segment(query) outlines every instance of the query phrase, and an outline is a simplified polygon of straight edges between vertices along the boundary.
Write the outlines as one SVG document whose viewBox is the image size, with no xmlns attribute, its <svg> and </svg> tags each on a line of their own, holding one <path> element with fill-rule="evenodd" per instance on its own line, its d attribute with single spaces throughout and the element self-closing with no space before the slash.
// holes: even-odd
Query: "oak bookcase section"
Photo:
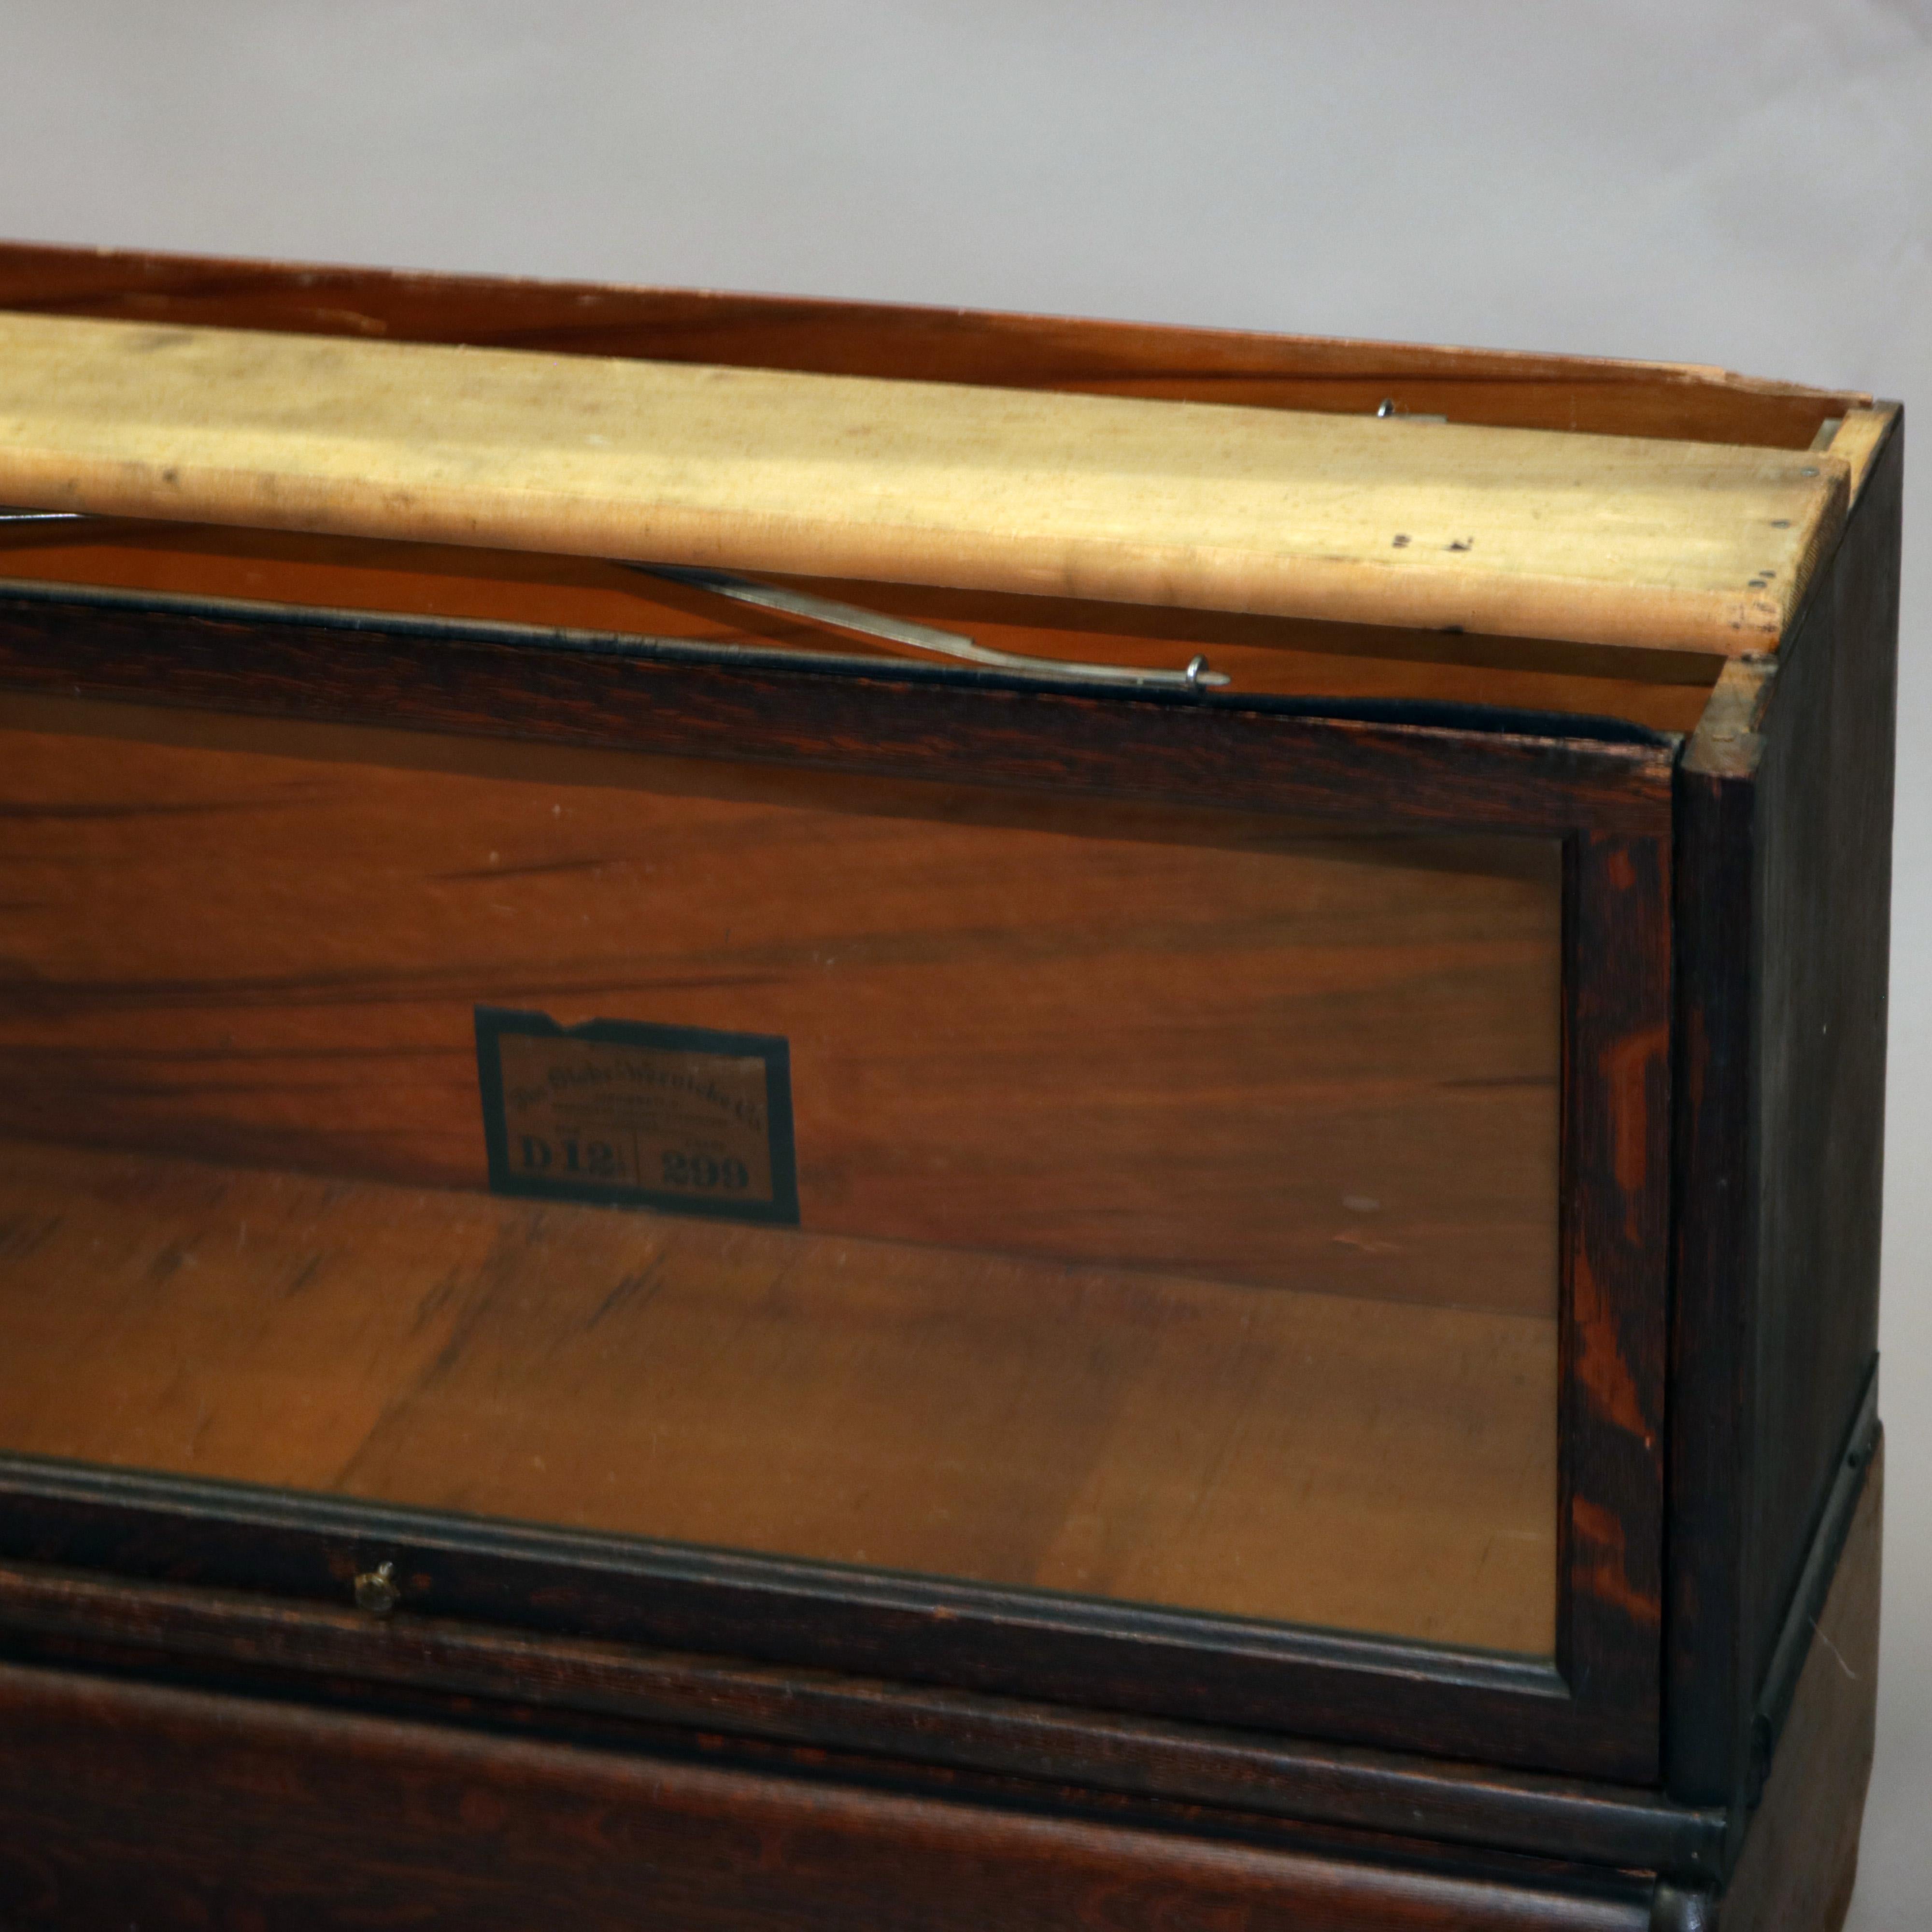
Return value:
<svg viewBox="0 0 1932 1932">
<path fill-rule="evenodd" d="M 25 1928 L 265 1913 L 278 1924 L 806 1925 L 1834 1928 L 1849 1898 L 1870 1744 L 1881 1457 L 1874 1396 L 1901 428 L 1895 406 L 1689 368 L 14 247 L 1 259 L 0 634 L 0 1918 Z"/>
</svg>

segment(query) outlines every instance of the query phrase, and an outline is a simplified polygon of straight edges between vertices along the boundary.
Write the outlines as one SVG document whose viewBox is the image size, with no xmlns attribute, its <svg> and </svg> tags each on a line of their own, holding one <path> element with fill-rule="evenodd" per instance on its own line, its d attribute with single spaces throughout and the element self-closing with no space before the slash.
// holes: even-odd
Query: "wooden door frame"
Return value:
<svg viewBox="0 0 1932 1932">
<path fill-rule="evenodd" d="M 1642 1782 L 1658 1770 L 1670 1198 L 1672 738 L 1552 716 L 1408 722 L 1389 708 L 1211 695 L 1149 695 L 871 659 L 801 658 L 775 651 L 15 584 L 0 595 L 0 684 L 64 694 L 685 755 L 782 761 L 855 772 L 1286 814 L 1388 830 L 1559 839 L 1564 854 L 1558 1608 L 1555 1657 L 1546 1661 L 1171 1610 L 16 1459 L 0 1464 L 0 1555 L 333 1600 L 359 1570 L 393 1562 L 410 1606 L 429 1613 Z"/>
</svg>

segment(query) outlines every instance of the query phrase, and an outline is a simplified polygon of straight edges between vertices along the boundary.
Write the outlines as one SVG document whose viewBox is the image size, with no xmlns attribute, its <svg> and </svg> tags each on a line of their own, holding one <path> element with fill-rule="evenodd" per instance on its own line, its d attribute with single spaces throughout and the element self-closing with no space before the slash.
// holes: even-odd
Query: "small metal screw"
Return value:
<svg viewBox="0 0 1932 1932">
<path fill-rule="evenodd" d="M 377 1617 L 386 1617 L 394 1610 L 400 1594 L 394 1580 L 393 1562 L 385 1562 L 374 1571 L 358 1574 L 354 1580 L 355 1600 L 358 1609 Z"/>
<path fill-rule="evenodd" d="M 1376 418 L 1384 419 L 1392 417 L 1396 413 L 1396 406 L 1393 398 L 1382 400 L 1375 412 Z"/>
</svg>

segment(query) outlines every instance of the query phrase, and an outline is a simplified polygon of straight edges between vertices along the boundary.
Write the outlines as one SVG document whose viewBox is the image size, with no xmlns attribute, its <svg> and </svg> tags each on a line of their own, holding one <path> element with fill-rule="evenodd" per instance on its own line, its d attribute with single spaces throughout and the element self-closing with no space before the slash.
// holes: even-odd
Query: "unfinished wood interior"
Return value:
<svg viewBox="0 0 1932 1932">
<path fill-rule="evenodd" d="M 677 362 L 1355 414 L 1441 415 L 1456 422 L 1808 450 L 1823 425 L 1870 406 L 1871 397 L 1682 364 L 749 294 L 422 273 L 350 266 L 274 262 L 20 243 L 0 245 L 0 308 L 140 322 Z"/>
<path fill-rule="evenodd" d="M 0 313 L 0 499 L 25 506 L 1270 615 L 1736 655 L 1776 647 L 1850 502 L 1850 468 L 1829 452 L 1606 436 L 702 364 L 572 357 Z"/>
<path fill-rule="evenodd" d="M 802 1220 L 807 1228 L 1373 1298 L 1549 1314 L 1556 1297 L 1562 887 L 1555 841 L 1321 831 L 1262 816 L 1037 797 L 976 788 L 12 697 L 0 704 L 0 806 L 20 832 L 0 855 L 0 1132 L 465 1188 L 486 1182 L 472 1022 L 477 1006 L 780 1036 L 790 1042 Z"/>
<path fill-rule="evenodd" d="M 1701 652 L 1631 651 L 1568 643 L 1186 610 L 855 581 L 770 578 L 858 608 L 946 629 L 1000 650 L 1036 658 L 1178 670 L 1197 651 L 1231 679 L 1230 694 L 1448 704 L 1618 720 L 1652 730 L 1688 733 L 1696 728 L 1724 660 Z M 0 579 L 273 604 L 518 624 L 543 628 L 934 662 L 909 648 L 728 600 L 609 562 L 521 553 L 102 518 L 70 524 L 0 525 Z"/>
<path fill-rule="evenodd" d="M 1548 1316 L 1410 1306 L 615 1212 L 15 1143 L 0 1148 L 0 1411 L 8 1450 L 1539 1655 L 1552 1650 L 1556 1610 L 1557 1326 Z"/>
</svg>

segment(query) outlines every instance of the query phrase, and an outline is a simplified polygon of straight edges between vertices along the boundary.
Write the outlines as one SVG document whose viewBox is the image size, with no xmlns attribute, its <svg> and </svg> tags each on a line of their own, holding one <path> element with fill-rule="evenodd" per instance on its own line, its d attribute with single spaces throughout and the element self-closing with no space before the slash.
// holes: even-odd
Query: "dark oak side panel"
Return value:
<svg viewBox="0 0 1932 1932">
<path fill-rule="evenodd" d="M 0 1666 L 0 1920 L 14 1932 L 272 1924 L 286 1930 L 400 1923 L 421 1928 L 660 1928 L 666 1932 L 864 1927 L 870 1932 L 1052 1932 L 1219 1924 L 1264 1932 L 1638 1932 L 1648 1924 L 1648 1886 L 1628 1878 L 1570 1890 L 1220 1843 L 667 1760 L 614 1754 L 14 1666 Z"/>
<path fill-rule="evenodd" d="M 1757 859 L 1762 938 L 1757 957 L 1761 1168 L 1755 1438 L 1759 1459 L 1746 1542 L 1750 1562 L 1747 1622 L 1754 1689 L 1761 1682 L 1876 1348 L 1880 1250 L 1903 437 L 1896 431 L 1880 461 L 1827 580 L 1784 652 L 1762 726 Z"/>
<path fill-rule="evenodd" d="M 1678 950 L 1680 1114 L 1670 1483 L 1672 1521 L 1666 1731 L 1667 1787 L 1687 1802 L 1727 1802 L 1754 1778 L 1749 1716 L 1872 1366 L 1876 1338 L 1902 434 L 1894 430 L 1854 510 L 1840 548 L 1776 665 L 1746 664 L 1727 672 L 1679 775 Z"/>
</svg>

